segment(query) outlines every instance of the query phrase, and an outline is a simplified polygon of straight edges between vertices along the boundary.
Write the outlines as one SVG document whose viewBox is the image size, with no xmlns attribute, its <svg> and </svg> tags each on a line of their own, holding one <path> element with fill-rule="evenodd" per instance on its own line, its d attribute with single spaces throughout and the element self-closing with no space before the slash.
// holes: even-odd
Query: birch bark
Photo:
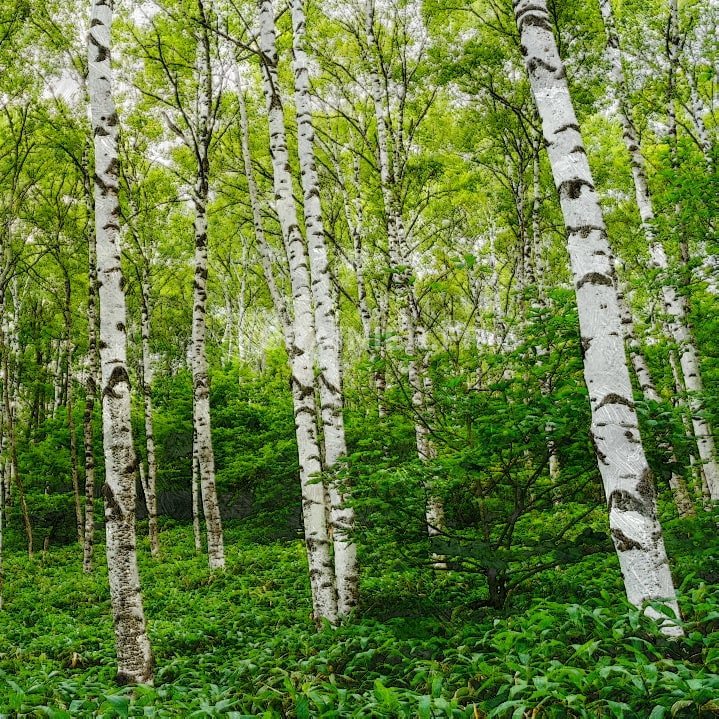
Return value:
<svg viewBox="0 0 719 719">
<path fill-rule="evenodd" d="M 319 373 L 318 380 L 322 422 L 324 433 L 325 469 L 331 472 L 337 469 L 338 462 L 346 455 L 340 343 L 340 333 L 336 311 L 336 298 L 330 272 L 320 200 L 320 190 L 314 152 L 315 138 L 312 120 L 307 53 L 304 48 L 306 22 L 303 0 L 290 0 L 293 32 L 293 61 L 296 115 L 298 132 L 298 148 L 311 280 L 315 311 L 316 349 Z M 347 504 L 346 488 L 334 476 L 329 480 L 330 514 L 333 536 L 335 575 L 339 616 L 347 615 L 356 605 L 358 600 L 358 575 L 356 549 L 352 536 L 354 527 L 354 509 Z"/>
<path fill-rule="evenodd" d="M 209 31 L 203 3 L 199 0 L 198 5 L 203 25 L 200 29 L 197 51 L 198 95 L 198 124 L 194 146 L 197 162 L 197 171 L 193 197 L 195 213 L 194 226 L 195 243 L 192 336 L 193 416 L 202 502 L 207 534 L 208 561 L 211 570 L 223 569 L 225 565 L 223 531 L 215 480 L 214 450 L 212 445 L 208 363 L 206 355 L 206 313 L 208 266 L 208 241 L 207 206 L 209 194 L 209 149 L 212 133 L 211 99 L 213 94 Z"/>
<path fill-rule="evenodd" d="M 657 391 L 635 332 L 633 319 L 625 298 L 621 282 L 619 282 L 618 300 L 625 344 L 639 385 L 645 400 L 657 403 L 661 402 L 661 398 Z M 670 487 L 679 515 L 685 517 L 694 515 L 695 511 L 683 477 L 676 469 L 678 463 L 674 449 L 670 443 L 664 442 L 660 446 L 667 456 L 672 467 L 669 479 Z"/>
<path fill-rule="evenodd" d="M 141 343 L 142 365 L 141 380 L 143 399 L 147 469 L 146 480 L 143 486 L 148 514 L 148 530 L 152 557 L 157 557 L 160 551 L 157 516 L 157 492 L 156 488 L 157 466 L 154 436 L 154 429 L 151 386 L 152 374 L 150 351 L 150 337 L 151 305 L 149 272 L 146 264 L 141 271 Z M 143 262 L 149 262 L 148 258 L 142 257 Z"/>
<path fill-rule="evenodd" d="M 65 300 L 63 308 L 65 331 L 65 355 L 67 366 L 66 372 L 67 378 L 66 412 L 69 437 L 71 482 L 73 489 L 73 493 L 77 538 L 78 542 L 84 546 L 84 522 L 80 492 L 77 449 L 77 441 L 75 433 L 72 368 L 74 352 L 72 342 L 72 298 L 70 277 L 67 268 L 63 266 L 64 280 L 64 292 Z"/>
<path fill-rule="evenodd" d="M 200 518 L 200 487 L 198 461 L 197 456 L 196 443 L 194 443 L 192 455 L 192 472 L 191 483 L 192 505 L 193 535 L 195 550 L 198 554 L 202 552 L 201 523 Z"/>
<path fill-rule="evenodd" d="M 620 43 L 615 24 L 610 0 L 599 0 L 607 37 L 607 51 L 611 64 L 611 78 L 617 97 L 625 144 L 630 155 L 637 204 L 645 237 L 649 248 L 651 264 L 663 274 L 662 294 L 665 310 L 670 319 L 669 324 L 671 335 L 678 348 L 681 367 L 685 385 L 688 390 L 694 436 L 713 500 L 719 500 L 719 465 L 716 458 L 716 450 L 711 426 L 705 418 L 702 398 L 703 384 L 695 342 L 688 325 L 686 301 L 668 281 L 666 276 L 669 266 L 664 246 L 657 240 L 654 228 L 655 214 L 646 171 L 646 165 L 631 115 L 622 66 L 622 57 Z M 678 50 L 670 49 L 670 62 L 678 63 Z M 669 36 L 670 48 L 675 48 L 671 39 L 677 33 L 670 22 Z M 674 103 L 672 95 L 670 102 L 670 114 L 674 118 Z M 672 70 L 670 82 L 673 94 L 674 74 Z M 672 6 L 676 5 L 675 0 L 671 0 Z"/>
<path fill-rule="evenodd" d="M 85 514 L 83 560 L 83 570 L 87 573 L 92 571 L 93 561 L 95 524 L 94 519 L 95 475 L 94 436 L 93 423 L 95 402 L 98 384 L 99 369 L 97 339 L 98 316 L 97 311 L 97 298 L 98 286 L 96 244 L 95 236 L 91 223 L 88 232 L 88 251 L 89 285 L 87 312 L 88 337 L 87 372 L 85 383 L 85 401 L 83 419 L 83 436 L 85 467 Z M 89 218 L 94 217 L 94 207 L 89 172 L 87 172 L 85 182 L 86 199 Z"/>
<path fill-rule="evenodd" d="M 151 683 L 153 678 L 153 659 L 146 627 L 136 555 L 135 502 L 136 457 L 132 440 L 130 383 L 126 365 L 126 308 L 119 243 L 118 158 L 118 118 L 112 94 L 110 43 L 113 6 L 111 0 L 93 0 L 88 45 L 89 92 L 95 152 L 95 229 L 96 233 L 100 308 L 100 349 L 102 376 L 103 440 L 105 456 L 105 482 L 104 487 L 107 560 L 118 664 L 117 680 L 121 683 Z"/>
<path fill-rule="evenodd" d="M 313 364 L 315 350 L 314 319 L 309 264 L 305 244 L 299 227 L 293 193 L 282 101 L 280 96 L 273 7 L 271 0 L 260 0 L 259 6 L 261 62 L 269 127 L 276 209 L 289 262 L 293 313 L 293 343 L 290 353 L 293 398 L 302 490 L 304 528 L 313 598 L 313 606 L 316 619 L 324 618 L 333 623 L 337 621 L 337 603 L 334 572 L 327 522 L 323 483 L 314 480 L 322 471 L 320 449 L 314 415 L 314 392 L 315 382 Z"/>
<path fill-rule="evenodd" d="M 574 281 L 584 356 L 584 374 L 591 406 L 591 433 L 608 504 L 610 530 L 619 559 L 628 598 L 636 607 L 657 599 L 666 603 L 680 616 L 656 508 L 653 482 L 641 440 L 623 342 L 613 263 L 605 225 L 568 88 L 564 66 L 559 56 L 545 0 L 514 0 L 514 12 L 527 71 L 540 118 L 568 235 L 568 246 Z M 662 631 L 670 635 L 682 635 L 682 629 L 674 622 L 662 621 Z M 647 614 L 660 619 L 659 612 L 647 606 Z"/>
<path fill-rule="evenodd" d="M 398 202 L 395 172 L 402 130 L 398 128 L 399 141 L 395 143 L 394 165 L 389 144 L 388 119 L 378 69 L 381 64 L 381 54 L 374 28 L 375 0 L 366 0 L 364 8 L 371 92 L 375 116 L 382 197 L 386 217 L 390 262 L 391 284 L 398 298 L 401 330 L 404 338 L 412 406 L 415 416 L 415 438 L 419 460 L 426 462 L 436 457 L 436 451 L 427 421 L 430 410 L 427 400 L 431 394 L 431 379 L 427 372 L 428 349 L 426 331 L 422 325 L 420 311 L 413 289 L 413 269 L 401 209 Z M 444 511 L 441 500 L 433 491 L 432 487 L 426 486 L 427 498 L 425 516 L 429 538 L 441 534 L 444 524 Z"/>
</svg>

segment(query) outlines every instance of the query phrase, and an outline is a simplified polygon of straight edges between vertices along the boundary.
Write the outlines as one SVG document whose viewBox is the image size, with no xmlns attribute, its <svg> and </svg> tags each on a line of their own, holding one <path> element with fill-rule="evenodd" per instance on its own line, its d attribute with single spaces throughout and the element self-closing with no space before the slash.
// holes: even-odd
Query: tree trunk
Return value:
<svg viewBox="0 0 719 719">
<path fill-rule="evenodd" d="M 411 258 L 407 241 L 401 207 L 398 201 L 395 172 L 400 142 L 395 142 L 395 162 L 393 166 L 390 152 L 387 114 L 378 70 L 380 49 L 374 29 L 374 0 L 365 0 L 365 27 L 367 39 L 371 91 L 375 114 L 381 189 L 387 225 L 390 264 L 391 286 L 398 298 L 401 331 L 404 339 L 412 407 L 415 418 L 415 437 L 419 460 L 425 462 L 435 457 L 436 453 L 428 424 L 429 407 L 427 401 L 431 393 L 431 380 L 427 372 L 427 358 L 426 333 L 422 325 L 420 311 L 413 288 L 414 279 Z M 425 487 L 427 494 L 425 518 L 430 539 L 443 530 L 444 514 L 441 500 L 430 487 Z"/>
<path fill-rule="evenodd" d="M 667 280 L 669 265 L 664 247 L 657 241 L 654 228 L 655 216 L 652 199 L 649 189 L 645 162 L 631 115 L 623 72 L 620 44 L 614 21 L 610 0 L 599 0 L 607 36 L 607 50 L 611 63 L 612 83 L 617 94 L 625 144 L 630 155 L 636 198 L 643 229 L 650 253 L 651 264 L 664 275 L 662 291 L 665 309 L 670 319 L 671 335 L 678 348 L 684 381 L 689 397 L 694 434 L 713 500 L 719 500 L 719 468 L 711 426 L 705 418 L 702 398 L 703 386 L 696 346 L 688 325 L 686 301 Z M 676 33 L 671 22 L 668 34 L 670 50 L 670 61 L 678 63 L 678 51 L 670 41 Z M 670 116 L 674 118 L 674 104 L 673 93 L 675 71 L 670 69 Z M 673 18 L 676 0 L 671 0 Z"/>
<path fill-rule="evenodd" d="M 65 301 L 63 310 L 65 329 L 65 349 L 67 384 L 66 408 L 69 437 L 71 480 L 73 491 L 76 525 L 77 539 L 80 544 L 84 544 L 84 522 L 80 492 L 77 445 L 73 408 L 72 366 L 73 358 L 72 333 L 72 307 L 71 284 L 69 275 L 66 268 L 63 268 L 64 276 Z"/>
<path fill-rule="evenodd" d="M 94 233 L 90 227 L 88 235 L 89 290 L 87 310 L 88 340 L 87 372 L 85 384 L 85 402 L 83 418 L 83 437 L 85 464 L 85 513 L 83 563 L 83 570 L 87 573 L 92 571 L 93 561 L 95 524 L 94 518 L 95 475 L 94 437 L 93 422 L 95 402 L 98 384 L 99 369 L 97 339 L 98 330 L 97 296 L 98 288 L 96 244 Z M 87 201 L 90 218 L 95 213 L 90 184 L 89 172 L 86 176 L 86 185 Z"/>
<path fill-rule="evenodd" d="M 148 515 L 148 530 L 152 557 L 158 557 L 160 549 L 158 532 L 156 483 L 157 469 L 156 454 L 155 447 L 151 388 L 152 374 L 150 350 L 150 284 L 147 267 L 142 269 L 141 288 L 141 329 L 142 363 L 141 381 L 143 398 L 147 468 L 146 480 L 143 487 Z"/>
<path fill-rule="evenodd" d="M 640 345 L 635 333 L 633 319 L 625 298 L 621 282 L 618 282 L 618 300 L 625 344 L 639 385 L 645 400 L 659 404 L 662 400 L 656 389 L 645 358 L 641 351 Z M 669 459 L 671 467 L 669 482 L 676 507 L 680 516 L 685 517 L 695 515 L 695 511 L 683 477 L 677 470 L 678 463 L 673 446 L 667 442 L 662 442 L 660 447 Z"/>
<path fill-rule="evenodd" d="M 271 0 L 260 0 L 260 38 L 261 60 L 268 117 L 276 208 L 289 263 L 293 311 L 293 345 L 289 354 L 303 503 L 304 528 L 313 598 L 313 610 L 317 620 L 326 619 L 332 623 L 337 621 L 337 604 L 334 570 L 325 509 L 324 483 L 315 481 L 322 469 L 316 423 L 314 417 L 314 392 L 315 382 L 313 364 L 315 346 L 311 283 L 306 247 L 299 227 L 293 193 L 282 102 L 279 92 L 278 61 L 275 42 L 274 12 Z"/>
<path fill-rule="evenodd" d="M 118 665 L 117 681 L 121 683 L 151 683 L 153 678 L 153 658 L 146 627 L 136 555 L 135 508 L 136 457 L 132 439 L 130 383 L 126 363 L 126 306 L 119 244 L 118 151 L 118 119 L 112 95 L 110 49 L 112 3 L 105 0 L 93 0 L 88 45 L 89 92 L 95 148 L 95 216 L 100 308 L 100 350 L 102 377 L 103 440 L 105 458 L 105 481 L 104 485 L 107 562 L 116 641 Z"/>
<path fill-rule="evenodd" d="M 15 429 L 16 404 L 13 395 L 13 375 L 15 363 L 10 361 L 10 355 L 12 351 L 8 337 L 8 327 L 5 315 L 0 322 L 0 351 L 2 366 L 3 389 L 2 393 L 4 422 L 3 433 L 6 442 L 8 459 L 7 468 L 6 498 L 10 496 L 10 489 L 13 485 L 17 489 L 24 529 L 26 535 L 28 556 L 32 558 L 34 550 L 32 526 L 23 483 L 18 469 L 17 439 Z M 4 292 L 0 294 L 0 307 L 6 315 L 5 298 Z"/>
<path fill-rule="evenodd" d="M 195 239 L 193 316 L 192 323 L 193 419 L 202 501 L 206 527 L 209 565 L 211 570 L 223 569 L 225 565 L 224 546 L 222 523 L 215 481 L 214 449 L 212 445 L 208 366 L 206 352 L 206 316 L 208 261 L 207 209 L 209 190 L 209 149 L 211 133 L 211 114 L 212 82 L 208 28 L 203 27 L 197 51 L 199 125 L 196 146 L 198 166 L 193 198 L 195 211 L 194 230 Z"/>
<path fill-rule="evenodd" d="M 514 2 L 514 12 L 531 87 L 541 120 L 552 170 L 564 218 L 575 288 L 584 357 L 584 374 L 591 406 L 591 433 L 608 504 L 610 529 L 619 560 L 629 601 L 640 608 L 648 601 L 665 601 L 679 617 L 677 601 L 656 509 L 653 481 L 641 440 L 623 341 L 613 263 L 605 225 L 568 88 L 564 66 L 559 56 L 545 0 L 519 0 Z M 675 622 L 664 620 L 661 627 L 666 634 L 677 636 L 684 632 Z M 662 616 L 651 607 L 646 607 L 647 614 L 658 619 Z"/>
<path fill-rule="evenodd" d="M 300 165 L 312 291 L 315 309 L 316 348 L 319 371 L 318 379 L 325 452 L 325 469 L 331 472 L 337 469 L 337 464 L 346 454 L 340 344 L 340 331 L 337 320 L 335 294 L 330 272 L 320 201 L 320 191 L 314 152 L 314 131 L 311 112 L 308 64 L 305 49 L 305 14 L 302 0 L 291 0 L 296 113 L 298 132 L 298 150 Z M 345 615 L 356 606 L 358 599 L 358 575 L 356 549 L 353 539 L 354 523 L 354 509 L 347 505 L 346 489 L 342 482 L 334 477 L 329 480 L 330 514 L 333 533 L 335 576 L 339 617 Z"/>
<path fill-rule="evenodd" d="M 202 550 L 201 525 L 200 518 L 200 494 L 199 471 L 196 447 L 193 445 L 192 460 L 192 478 L 191 482 L 193 531 L 194 543 L 196 553 L 200 554 Z"/>
</svg>

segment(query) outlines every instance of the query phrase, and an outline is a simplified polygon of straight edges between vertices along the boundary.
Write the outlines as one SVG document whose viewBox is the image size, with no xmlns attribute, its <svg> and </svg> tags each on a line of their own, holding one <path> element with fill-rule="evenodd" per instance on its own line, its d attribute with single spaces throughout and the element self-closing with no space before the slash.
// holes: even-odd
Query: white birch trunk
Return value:
<svg viewBox="0 0 719 719">
<path fill-rule="evenodd" d="M 92 572 L 93 562 L 95 522 L 94 521 L 95 473 L 94 439 L 93 420 L 99 373 L 97 338 L 98 317 L 97 312 L 97 265 L 95 233 L 90 229 L 88 237 L 88 259 L 89 289 L 87 310 L 88 342 L 87 374 L 85 384 L 85 402 L 83 420 L 83 436 L 85 467 L 85 514 L 83 560 L 83 571 L 87 573 Z M 86 199 L 90 216 L 94 216 L 94 208 L 89 171 L 86 176 Z"/>
<path fill-rule="evenodd" d="M 620 44 L 614 21 L 610 0 L 599 0 L 607 36 L 607 51 L 611 64 L 611 78 L 618 100 L 625 144 L 630 155 L 637 204 L 650 254 L 651 264 L 665 275 L 662 290 L 665 309 L 670 319 L 669 327 L 680 354 L 680 363 L 686 388 L 689 393 L 693 428 L 700 458 L 703 463 L 712 498 L 719 501 L 719 466 L 716 459 L 716 450 L 711 426 L 705 418 L 702 399 L 703 385 L 696 346 L 688 325 L 686 302 L 666 279 L 669 264 L 664 247 L 657 241 L 654 230 L 655 216 L 652 199 L 649 189 L 645 162 L 631 116 L 622 66 L 622 58 Z M 671 62 L 678 63 L 678 50 L 670 43 Z M 670 115 L 674 117 L 674 98 L 670 97 Z M 676 11 L 675 0 L 671 0 L 673 18 Z M 674 86 L 674 70 L 670 74 L 670 86 Z M 674 37 L 676 30 L 669 27 L 669 37 Z"/>
<path fill-rule="evenodd" d="M 622 336 L 613 263 L 605 225 L 569 92 L 564 67 L 558 52 L 545 0 L 519 0 L 514 3 L 515 17 L 520 36 L 521 49 L 540 118 L 568 235 L 568 245 L 575 287 L 584 356 L 584 371 L 591 407 L 591 433 L 608 504 L 610 530 L 619 559 L 628 599 L 639 608 L 649 601 L 664 601 L 680 616 L 657 513 L 652 476 L 646 460 L 640 434 Z M 681 635 L 683 630 L 675 623 L 664 620 L 661 630 L 670 635 Z M 657 611 L 647 607 L 647 614 L 659 618 Z"/>
<path fill-rule="evenodd" d="M 645 400 L 657 403 L 661 402 L 661 398 L 658 393 L 655 386 L 635 332 L 632 315 L 626 301 L 621 283 L 618 280 L 618 300 L 625 344 L 639 385 Z M 679 515 L 683 517 L 693 516 L 695 511 L 683 477 L 675 470 L 678 463 L 674 449 L 671 444 L 664 442 L 659 446 L 667 455 L 672 466 L 669 481 L 670 487 Z"/>
<path fill-rule="evenodd" d="M 314 388 L 315 382 L 313 364 L 315 350 L 314 321 L 309 267 L 305 244 L 299 227 L 293 193 L 282 102 L 279 92 L 278 61 L 275 43 L 274 12 L 271 0 L 260 0 L 260 37 L 261 61 L 269 126 L 276 208 L 289 262 L 294 324 L 293 345 L 290 356 L 293 398 L 302 490 L 304 527 L 315 618 L 337 622 L 337 609 L 334 570 L 327 524 L 323 483 L 315 480 L 322 470 L 320 452 L 314 413 Z"/>
<path fill-rule="evenodd" d="M 293 345 L 292 324 L 286 300 L 277 287 L 273 270 L 271 254 L 264 231 L 262 220 L 260 197 L 253 170 L 249 134 L 249 124 L 245 96 L 245 86 L 239 66 L 235 63 L 235 76 L 238 89 L 238 101 L 240 113 L 241 144 L 244 168 L 247 181 L 255 237 L 257 241 L 260 260 L 270 296 L 279 319 L 288 352 Z"/>
<path fill-rule="evenodd" d="M 321 407 L 321 419 L 324 431 L 325 469 L 332 472 L 346 453 L 339 326 L 337 321 L 335 293 L 330 273 L 320 200 L 320 191 L 314 152 L 315 141 L 311 110 L 308 65 L 305 49 L 305 14 L 302 0 L 290 0 L 293 32 L 293 65 L 295 84 L 295 101 L 298 132 L 298 149 L 310 270 L 315 311 L 316 349 L 319 372 L 318 382 Z M 354 527 L 354 509 L 348 506 L 345 487 L 337 478 L 331 478 L 328 486 L 331 505 L 330 514 L 333 536 L 336 590 L 339 616 L 346 615 L 358 604 L 358 575 L 356 549 L 352 536 Z"/>
<path fill-rule="evenodd" d="M 73 394 L 72 367 L 74 353 L 72 341 L 72 298 L 70 277 L 66 270 L 63 266 L 64 278 L 65 301 L 63 310 L 65 329 L 65 336 L 64 340 L 65 348 L 67 385 L 66 404 L 66 412 L 69 437 L 71 484 L 72 483 L 75 514 L 77 539 L 80 544 L 84 546 L 84 522 L 80 492 L 78 465 L 77 442 L 75 431 Z"/>
<path fill-rule="evenodd" d="M 203 509 L 207 534 L 208 563 L 211 570 L 223 569 L 225 565 L 223 530 L 215 480 L 214 452 L 212 443 L 208 364 L 206 354 L 206 317 L 208 262 L 207 204 L 209 193 L 209 149 L 211 134 L 211 114 L 212 80 L 208 28 L 202 27 L 197 49 L 198 95 L 198 115 L 199 125 L 195 144 L 198 166 L 193 198 L 195 212 L 194 227 L 195 240 L 192 333 L 193 419 Z"/>
<path fill-rule="evenodd" d="M 148 530 L 152 557 L 157 557 L 160 551 L 157 514 L 157 492 L 156 488 L 157 466 L 155 446 L 151 387 L 152 375 L 150 348 L 150 336 L 151 306 L 149 274 L 147 267 L 142 269 L 141 290 L 141 338 L 142 372 L 141 380 L 143 399 L 147 469 L 146 480 L 143 488 L 148 515 Z"/>
<path fill-rule="evenodd" d="M 398 163 L 396 152 L 402 144 L 402 132 L 399 128 L 394 145 L 395 153 L 393 166 L 390 152 L 387 114 L 378 70 L 380 50 L 374 29 L 374 0 L 366 0 L 364 11 L 365 15 L 365 28 L 369 53 L 368 61 L 372 98 L 374 104 L 382 196 L 387 225 L 391 278 L 391 285 L 398 298 L 401 330 L 404 337 L 412 405 L 415 416 L 415 437 L 419 460 L 426 462 L 436 456 L 436 451 L 427 422 L 428 412 L 427 398 L 431 395 L 431 380 L 427 373 L 428 348 L 426 342 L 426 333 L 422 325 L 419 307 L 414 294 L 412 264 L 401 211 L 396 194 L 395 167 Z M 441 499 L 434 494 L 431 487 L 426 487 L 427 498 L 425 516 L 429 538 L 441 533 L 444 523 L 444 512 Z M 441 558 L 436 556 L 438 568 Z"/>
<path fill-rule="evenodd" d="M 702 151 L 707 169 L 710 175 L 713 171 L 714 163 L 712 141 L 703 118 L 707 115 L 707 109 L 699 93 L 694 72 L 690 69 L 685 73 L 690 91 L 690 104 L 691 110 L 690 115 L 697 134 L 699 145 Z"/>
<path fill-rule="evenodd" d="M 118 662 L 117 680 L 122 683 L 151 683 L 153 678 L 153 659 L 145 621 L 136 556 L 135 503 L 136 458 L 132 440 L 130 383 L 126 365 L 126 309 L 119 243 L 118 158 L 118 118 L 113 100 L 110 58 L 110 37 L 112 17 L 112 3 L 105 0 L 93 0 L 88 45 L 89 93 L 95 149 L 95 229 L 96 233 L 100 307 L 100 348 L 102 376 L 103 434 L 106 477 L 104 487 L 107 558 Z"/>
<path fill-rule="evenodd" d="M 14 331 L 10 313 L 7 308 L 5 292 L 0 290 L 0 309 L 3 315 L 0 321 L 0 357 L 2 368 L 2 397 L 4 412 L 3 438 L 6 444 L 7 461 L 6 484 L 7 491 L 6 499 L 11 496 L 10 488 L 14 486 L 17 491 L 27 542 L 28 557 L 32 557 L 34 552 L 33 533 L 29 510 L 22 480 L 19 470 L 15 424 L 18 408 L 16 396 L 17 388 L 16 376 L 17 372 L 16 366 L 17 362 L 16 341 L 12 336 Z"/>
<path fill-rule="evenodd" d="M 201 524 L 200 519 L 200 487 L 198 461 L 197 456 L 196 443 L 193 441 L 192 462 L 192 474 L 191 483 L 192 505 L 193 534 L 195 550 L 198 555 L 202 552 Z"/>
</svg>

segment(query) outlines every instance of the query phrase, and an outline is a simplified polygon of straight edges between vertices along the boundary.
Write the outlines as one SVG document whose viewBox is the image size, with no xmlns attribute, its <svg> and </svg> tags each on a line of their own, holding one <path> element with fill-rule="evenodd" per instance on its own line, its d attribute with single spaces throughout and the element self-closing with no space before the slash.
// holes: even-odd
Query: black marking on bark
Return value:
<svg viewBox="0 0 719 719">
<path fill-rule="evenodd" d="M 621 529 L 613 528 L 611 532 L 616 548 L 618 552 L 623 552 L 642 548 L 641 544 L 635 540 L 627 536 Z"/>
<path fill-rule="evenodd" d="M 130 383 L 129 376 L 124 365 L 116 365 L 113 369 L 106 385 L 103 391 L 103 394 L 114 398 L 120 396 L 115 393 L 114 388 L 121 383 L 126 383 L 129 389 Z"/>
<path fill-rule="evenodd" d="M 600 232 L 602 235 L 606 232 L 604 226 L 585 224 L 587 225 L 573 226 L 567 226 L 567 231 L 571 234 L 579 234 L 583 238 L 587 238 L 592 231 Z M 594 254 L 605 253 L 602 251 L 598 251 Z"/>
<path fill-rule="evenodd" d="M 578 199 L 581 195 L 582 187 L 588 187 L 590 191 L 594 191 L 594 185 L 589 181 L 582 178 L 574 178 L 570 180 L 566 180 L 559 185 L 558 188 L 559 193 L 566 192 L 570 199 Z"/>
<path fill-rule="evenodd" d="M 117 501 L 110 485 L 106 481 L 102 488 L 102 495 L 104 499 L 106 507 L 113 519 L 120 520 L 123 518 L 124 514 L 121 506 Z"/>
<path fill-rule="evenodd" d="M 581 289 L 585 284 L 608 286 L 613 286 L 613 279 L 605 274 L 597 272 L 589 272 L 577 281 L 576 286 L 577 290 Z"/>
<path fill-rule="evenodd" d="M 653 511 L 655 499 L 654 483 L 651 471 L 647 466 L 644 471 L 635 489 L 645 503 L 648 512 L 654 513 Z"/>
<path fill-rule="evenodd" d="M 537 27 L 552 33 L 552 27 L 546 15 L 546 10 L 540 14 L 530 8 L 515 15 L 519 31 L 523 32 L 526 27 Z"/>
<path fill-rule="evenodd" d="M 602 400 L 595 409 L 597 410 L 606 405 L 612 404 L 623 405 L 633 409 L 634 405 L 632 401 L 615 393 L 608 393 Z"/>
<path fill-rule="evenodd" d="M 569 129 L 574 129 L 578 134 L 580 131 L 580 126 L 576 123 L 568 123 L 563 125 L 556 130 L 554 134 L 556 135 Z"/>
<path fill-rule="evenodd" d="M 533 73 L 538 68 L 542 68 L 549 72 L 553 74 L 562 68 L 550 64 L 539 58 L 532 58 L 527 61 L 527 65 L 529 73 Z"/>
<path fill-rule="evenodd" d="M 647 515 L 647 506 L 642 496 L 637 497 L 625 490 L 614 490 L 610 495 L 608 503 L 609 512 L 614 508 L 620 511 L 625 512 L 636 512 L 643 515 Z"/>
<path fill-rule="evenodd" d="M 598 462 L 606 466 L 608 465 L 607 457 L 600 449 L 595 437 L 591 435 L 591 439 L 594 449 Z"/>
</svg>

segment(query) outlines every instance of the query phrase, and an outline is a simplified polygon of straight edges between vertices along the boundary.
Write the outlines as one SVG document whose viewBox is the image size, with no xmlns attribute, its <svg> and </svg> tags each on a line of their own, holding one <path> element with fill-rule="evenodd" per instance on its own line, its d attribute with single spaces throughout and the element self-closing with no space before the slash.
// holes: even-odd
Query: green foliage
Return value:
<svg viewBox="0 0 719 719">
<path fill-rule="evenodd" d="M 150 631 L 158 662 L 155 687 L 117 688 L 113 686 L 113 644 L 104 561 L 91 576 L 82 575 L 79 549 L 58 548 L 29 561 L 18 552 L 9 559 L 6 602 L 0 617 L 0 713 L 16 717 L 250 717 L 385 718 L 566 717 L 710 717 L 719 712 L 719 606 L 716 589 L 719 568 L 712 543 L 716 516 L 707 515 L 688 522 L 672 522 L 667 535 L 683 582 L 681 597 L 687 638 L 671 642 L 658 633 L 656 624 L 623 601 L 613 555 L 594 555 L 566 569 L 553 569 L 534 576 L 530 592 L 516 598 L 509 611 L 473 610 L 471 598 L 484 591 L 473 575 L 454 572 L 435 577 L 423 569 L 365 569 L 361 615 L 335 630 L 316 631 L 311 620 L 304 551 L 301 542 L 257 542 L 261 519 L 228 526 L 228 570 L 209 577 L 203 557 L 195 557 L 189 527 L 166 529 L 161 535 L 164 554 L 161 563 L 149 560 L 146 543 L 141 541 L 142 574 Z"/>
</svg>

